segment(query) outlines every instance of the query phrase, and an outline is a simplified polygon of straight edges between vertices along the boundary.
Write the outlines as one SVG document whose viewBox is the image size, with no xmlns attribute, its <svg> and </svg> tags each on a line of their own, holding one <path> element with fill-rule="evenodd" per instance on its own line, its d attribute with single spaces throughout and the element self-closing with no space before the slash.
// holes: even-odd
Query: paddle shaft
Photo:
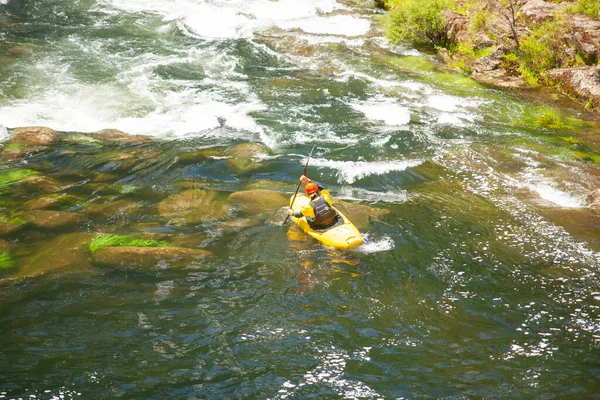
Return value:
<svg viewBox="0 0 600 400">
<path fill-rule="evenodd" d="M 304 169 L 303 175 L 306 176 L 308 164 L 313 152 L 316 145 L 313 145 L 313 146 L 309 155 L 306 163 Z M 290 208 L 293 207 L 294 202 L 300 188 L 302 181 L 300 181 L 295 192 L 294 196 L 290 205 Z M 284 225 L 286 223 L 289 218 L 289 214 L 284 221 Z"/>
</svg>

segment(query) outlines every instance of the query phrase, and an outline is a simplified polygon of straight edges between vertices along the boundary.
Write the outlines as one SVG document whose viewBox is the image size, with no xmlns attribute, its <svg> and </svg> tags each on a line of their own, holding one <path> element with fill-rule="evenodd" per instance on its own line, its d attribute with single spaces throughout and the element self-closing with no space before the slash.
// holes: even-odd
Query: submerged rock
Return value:
<svg viewBox="0 0 600 400">
<path fill-rule="evenodd" d="M 46 210 L 32 210 L 23 214 L 23 216 L 26 220 L 39 227 L 53 229 L 67 226 L 82 222 L 85 219 L 83 214 L 70 212 L 66 212 Z"/>
<path fill-rule="evenodd" d="M 0 251 L 3 251 L 8 252 L 10 249 L 10 245 L 7 241 L 0 239 Z"/>
<path fill-rule="evenodd" d="M 18 265 L 17 263 L 18 271 L 14 278 L 29 278 L 48 273 L 50 271 L 67 269 L 80 271 L 84 269 L 90 269 L 91 265 L 88 259 L 88 245 L 93 234 L 85 233 L 71 233 L 56 237 L 33 246 L 27 246 L 26 251 L 22 248 L 20 253 L 27 253 L 30 255 L 20 255 Z"/>
<path fill-rule="evenodd" d="M 253 219 L 237 219 L 225 222 L 220 225 L 225 230 L 229 232 L 238 232 L 260 225 L 260 221 Z"/>
<path fill-rule="evenodd" d="M 52 129 L 45 127 L 33 126 L 35 127 L 27 127 L 15 128 L 13 131 L 14 142 L 27 146 L 49 146 L 53 145 L 59 141 L 59 136 L 58 132 Z"/>
<path fill-rule="evenodd" d="M 252 190 L 236 192 L 232 193 L 229 197 L 229 201 L 234 204 L 240 205 L 245 212 L 252 215 L 264 213 L 265 211 L 272 212 L 288 204 L 289 198 L 280 192 L 269 190 Z"/>
<path fill-rule="evenodd" d="M 123 199 L 105 203 L 94 203 L 90 204 L 84 208 L 81 212 L 95 217 L 106 217 L 106 218 L 118 215 L 125 215 L 130 213 L 141 206 L 139 203 Z"/>
<path fill-rule="evenodd" d="M 389 210 L 380 208 L 371 207 L 365 204 L 345 202 L 338 199 L 332 199 L 333 206 L 345 215 L 359 230 L 368 228 L 371 220 L 376 220 L 389 213 Z"/>
<path fill-rule="evenodd" d="M 20 218 L 17 218 L 12 221 L 6 222 L 0 222 L 0 236 L 6 236 L 10 235 L 19 231 L 26 225 L 26 221 Z"/>
<path fill-rule="evenodd" d="M 28 201 L 22 206 L 26 210 L 36 210 L 49 208 L 70 202 L 75 203 L 77 199 L 75 196 L 64 194 L 57 195 L 48 195 L 35 198 Z"/>
<path fill-rule="evenodd" d="M 190 189 L 170 196 L 159 203 L 158 210 L 160 214 L 168 223 L 180 226 L 209 222 L 225 218 L 228 214 L 230 210 L 230 206 L 219 199 L 219 193 L 215 191 L 196 189 Z"/>
<path fill-rule="evenodd" d="M 93 263 L 104 266 L 115 267 L 135 268 L 150 269 L 159 266 L 164 266 L 179 267 L 188 265 L 196 261 L 204 259 L 213 255 L 209 251 L 197 249 L 192 249 L 180 247 L 140 247 L 122 246 L 120 247 L 108 247 L 97 250 L 93 256 Z"/>
<path fill-rule="evenodd" d="M 232 156 L 226 160 L 226 164 L 230 166 L 236 173 L 241 173 L 256 169 L 261 167 L 260 161 L 256 161 L 256 157 L 260 155 L 264 155 L 266 152 L 264 148 L 258 145 L 251 143 L 243 143 L 235 146 L 232 152 Z"/>
</svg>

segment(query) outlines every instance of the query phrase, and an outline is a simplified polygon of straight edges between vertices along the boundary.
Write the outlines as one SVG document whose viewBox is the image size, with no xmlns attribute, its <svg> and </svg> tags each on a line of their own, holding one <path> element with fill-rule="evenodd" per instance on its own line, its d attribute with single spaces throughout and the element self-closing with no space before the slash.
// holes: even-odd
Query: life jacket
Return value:
<svg viewBox="0 0 600 400">
<path fill-rule="evenodd" d="M 310 203 L 314 210 L 315 216 L 313 221 L 313 225 L 318 226 L 327 226 L 331 224 L 335 221 L 337 214 L 335 210 L 328 204 L 322 196 L 317 196 L 319 197 L 312 201 Z"/>
</svg>

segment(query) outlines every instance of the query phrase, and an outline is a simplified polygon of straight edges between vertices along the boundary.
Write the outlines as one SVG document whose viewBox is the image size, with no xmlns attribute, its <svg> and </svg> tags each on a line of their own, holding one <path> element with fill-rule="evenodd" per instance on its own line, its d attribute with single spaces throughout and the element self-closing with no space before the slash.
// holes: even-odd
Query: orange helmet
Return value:
<svg viewBox="0 0 600 400">
<path fill-rule="evenodd" d="M 305 191 L 307 195 L 309 195 L 317 192 L 318 190 L 318 188 L 316 184 L 312 182 L 308 182 L 305 186 Z"/>
</svg>

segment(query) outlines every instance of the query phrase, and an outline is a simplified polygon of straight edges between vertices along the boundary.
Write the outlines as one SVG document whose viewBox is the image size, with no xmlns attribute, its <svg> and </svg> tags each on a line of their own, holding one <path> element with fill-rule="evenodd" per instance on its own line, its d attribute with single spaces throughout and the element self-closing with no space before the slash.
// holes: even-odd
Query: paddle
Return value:
<svg viewBox="0 0 600 400">
<path fill-rule="evenodd" d="M 313 152 L 316 145 L 313 145 L 313 146 L 306 162 L 304 169 L 303 175 L 306 177 L 308 164 Z M 303 181 L 300 181 L 295 192 L 294 196 L 290 205 L 290 208 L 292 208 L 302 182 Z M 289 218 L 289 215 L 285 217 L 284 224 L 286 223 Z"/>
</svg>

